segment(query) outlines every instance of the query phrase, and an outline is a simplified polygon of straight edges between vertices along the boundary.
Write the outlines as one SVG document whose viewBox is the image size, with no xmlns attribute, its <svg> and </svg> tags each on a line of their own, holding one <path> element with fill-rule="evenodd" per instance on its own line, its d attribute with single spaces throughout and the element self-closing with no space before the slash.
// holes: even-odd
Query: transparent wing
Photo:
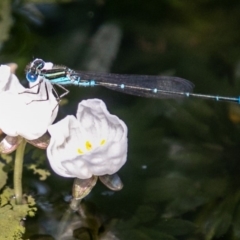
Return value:
<svg viewBox="0 0 240 240">
<path fill-rule="evenodd" d="M 146 97 L 163 98 L 173 98 L 187 96 L 183 94 L 178 94 L 179 92 L 184 93 L 192 93 L 194 86 L 194 84 L 187 80 L 180 78 L 176 77 L 164 76 L 140 75 L 130 75 L 107 73 L 102 73 L 80 72 L 75 72 L 74 75 L 80 76 L 80 81 L 88 80 L 94 80 L 96 84 L 113 90 L 129 94 Z"/>
</svg>

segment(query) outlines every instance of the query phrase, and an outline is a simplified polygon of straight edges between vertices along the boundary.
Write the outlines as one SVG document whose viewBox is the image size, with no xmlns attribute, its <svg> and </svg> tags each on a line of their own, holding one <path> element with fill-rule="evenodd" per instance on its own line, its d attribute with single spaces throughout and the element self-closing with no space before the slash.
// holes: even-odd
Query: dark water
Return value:
<svg viewBox="0 0 240 240">
<path fill-rule="evenodd" d="M 207 239 L 240 239 L 240 180 L 239 176 L 240 110 L 237 104 L 194 99 L 162 100 L 141 98 L 127 95 L 100 88 L 88 89 L 69 88 L 68 103 L 60 108 L 59 119 L 68 114 L 75 114 L 78 102 L 88 98 L 100 98 L 105 102 L 110 112 L 124 120 L 129 129 L 129 142 L 128 161 L 118 173 L 124 184 L 123 190 L 114 193 L 98 183 L 90 194 L 83 202 L 82 208 L 86 212 L 86 217 L 73 216 L 70 226 L 75 229 L 74 236 L 65 239 L 161 239 L 167 240 L 180 239 L 194 240 Z M 117 73 L 138 74 L 161 74 L 178 76 L 192 81 L 196 86 L 194 91 L 199 93 L 234 96 L 239 94 L 240 86 L 240 34 L 239 30 L 240 14 L 240 3 L 236 1 L 156 1 L 84 1 L 54 4 L 40 3 L 31 7 L 16 1 L 12 6 L 12 17 L 14 21 L 8 38 L 2 47 L 0 58 L 1 62 L 15 62 L 19 64 L 18 74 L 24 81 L 24 66 L 35 57 L 66 65 L 74 69 L 108 71 Z M 59 220 L 67 207 L 71 191 L 72 179 L 65 179 L 53 173 L 45 182 L 39 181 L 37 176 L 25 169 L 23 178 L 25 191 L 34 195 L 39 209 L 37 216 L 26 220 L 26 238 L 35 235 L 35 240 L 41 234 L 53 236 Z M 99 41 L 97 33 L 100 29 L 107 26 L 105 34 Z M 32 162 L 31 149 L 26 162 Z M 50 169 L 47 160 L 44 168 Z M 69 237 L 74 232 L 69 229 Z M 51 239 L 46 236 L 40 239 Z M 91 64 L 96 59 L 96 65 Z"/>
</svg>

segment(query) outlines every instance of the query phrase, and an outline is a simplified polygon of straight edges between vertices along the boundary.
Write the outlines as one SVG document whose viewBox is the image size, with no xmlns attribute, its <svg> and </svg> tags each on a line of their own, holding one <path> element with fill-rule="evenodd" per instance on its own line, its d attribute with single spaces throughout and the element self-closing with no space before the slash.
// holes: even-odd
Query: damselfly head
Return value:
<svg viewBox="0 0 240 240">
<path fill-rule="evenodd" d="M 39 75 L 40 73 L 41 75 L 41 71 L 44 67 L 45 66 L 45 62 L 41 59 L 36 59 L 32 61 L 26 68 L 26 77 L 29 82 L 35 82 L 37 79 Z"/>
</svg>

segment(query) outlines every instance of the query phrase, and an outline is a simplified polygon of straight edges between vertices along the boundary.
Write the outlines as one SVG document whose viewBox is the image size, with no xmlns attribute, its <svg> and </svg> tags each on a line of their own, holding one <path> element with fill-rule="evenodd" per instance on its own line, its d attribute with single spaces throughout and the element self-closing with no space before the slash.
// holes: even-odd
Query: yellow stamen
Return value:
<svg viewBox="0 0 240 240">
<path fill-rule="evenodd" d="M 83 154 L 83 152 L 79 147 L 77 150 L 78 154 Z"/>
<path fill-rule="evenodd" d="M 100 143 L 100 145 L 104 145 L 106 142 L 106 140 L 104 138 Z"/>
<path fill-rule="evenodd" d="M 92 149 L 92 146 L 90 142 L 88 141 L 87 140 L 85 144 L 87 151 L 88 149 L 88 151 Z"/>
</svg>

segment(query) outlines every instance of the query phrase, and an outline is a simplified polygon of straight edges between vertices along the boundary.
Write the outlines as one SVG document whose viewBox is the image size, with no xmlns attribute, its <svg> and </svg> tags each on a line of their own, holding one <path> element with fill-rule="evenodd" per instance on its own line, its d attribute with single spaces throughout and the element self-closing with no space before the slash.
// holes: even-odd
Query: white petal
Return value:
<svg viewBox="0 0 240 240">
<path fill-rule="evenodd" d="M 0 127 L 4 133 L 10 136 L 15 136 L 19 135 L 29 140 L 36 139 L 40 137 L 46 132 L 48 127 L 54 120 L 56 116 L 58 109 L 58 104 L 51 91 L 48 90 L 49 99 L 46 101 L 46 92 L 45 88 L 41 89 L 39 94 L 30 94 L 36 89 L 28 89 L 29 92 L 25 92 L 21 94 L 15 92 L 5 91 L 0 94 L 0 104 L 1 110 Z"/>
<path fill-rule="evenodd" d="M 99 176 L 107 174 L 112 174 L 118 171 L 126 161 L 127 153 L 127 128 L 124 122 L 117 117 L 108 112 L 104 103 L 100 100 L 96 99 L 82 101 L 79 105 L 77 113 L 77 120 L 74 116 L 69 116 L 48 128 L 51 138 L 47 151 L 48 158 L 53 169 L 59 175 L 66 177 L 76 177 L 81 179 L 85 179 L 89 178 L 93 175 Z"/>
<path fill-rule="evenodd" d="M 63 119 L 55 124 L 49 126 L 48 130 L 51 136 L 50 142 L 47 151 L 48 158 L 50 162 L 51 166 L 56 173 L 62 176 L 67 177 L 72 177 L 72 175 L 68 173 L 68 171 L 62 166 L 62 162 L 67 160 L 69 159 L 73 159 L 76 157 L 77 153 L 77 143 L 80 139 L 80 135 L 78 131 L 79 127 L 79 123 L 75 117 L 73 116 L 68 116 Z"/>
<path fill-rule="evenodd" d="M 24 91 L 25 88 L 21 85 L 18 79 L 15 74 L 11 73 L 11 70 L 9 66 L 5 65 L 0 65 L 0 93 L 3 91 L 11 90 L 12 91 L 19 92 Z"/>
<path fill-rule="evenodd" d="M 36 139 L 40 137 L 46 132 L 48 127 L 52 122 L 52 117 L 53 113 L 52 111 L 54 107 L 49 101 L 35 101 L 25 106 L 24 105 L 22 113 L 25 117 L 24 118 L 20 117 L 19 116 L 18 127 L 18 134 L 27 139 L 30 140 Z M 55 107 L 57 105 L 56 101 L 55 103 Z"/>
<path fill-rule="evenodd" d="M 20 115 L 21 117 L 21 105 L 17 94 L 13 92 L 5 91 L 0 94 L 0 104 L 1 112 L 0 123 L 0 127 L 4 133 L 10 136 L 17 136 L 17 116 Z"/>
</svg>

